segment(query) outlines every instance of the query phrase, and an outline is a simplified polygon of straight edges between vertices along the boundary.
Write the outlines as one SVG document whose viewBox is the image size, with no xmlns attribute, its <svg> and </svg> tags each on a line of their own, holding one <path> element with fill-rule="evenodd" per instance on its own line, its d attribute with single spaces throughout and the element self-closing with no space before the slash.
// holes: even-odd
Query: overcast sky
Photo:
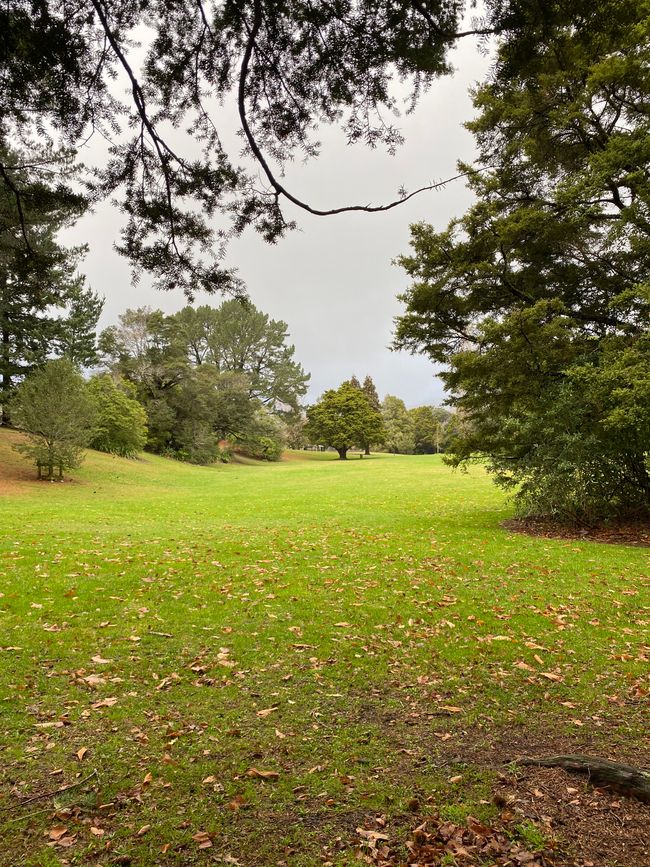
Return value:
<svg viewBox="0 0 650 867">
<path fill-rule="evenodd" d="M 445 397 L 433 365 L 426 358 L 389 351 L 394 318 L 402 309 L 395 296 L 407 287 L 406 275 L 391 260 L 408 250 L 409 224 L 424 219 L 439 228 L 464 211 L 472 199 L 462 180 L 454 181 L 444 189 L 421 194 L 409 202 L 386 213 L 316 217 L 287 204 L 286 217 L 296 219 L 300 228 L 272 247 L 268 245 L 252 230 L 231 245 L 227 262 L 238 268 L 254 304 L 274 318 L 287 322 L 298 360 L 311 375 L 309 402 L 352 375 L 372 375 L 381 398 L 389 393 L 403 398 L 407 405 L 440 404 Z M 407 140 L 394 157 L 358 146 L 348 148 L 340 131 L 325 128 L 320 136 L 323 146 L 319 160 L 290 166 L 285 185 L 300 198 L 319 208 L 353 204 L 379 204 L 394 199 L 400 186 L 410 190 L 455 175 L 457 159 L 472 160 L 473 139 L 461 125 L 473 115 L 468 88 L 484 77 L 489 61 L 468 38 L 450 55 L 457 73 L 434 84 L 414 113 L 397 121 Z M 107 202 L 80 221 L 66 237 L 91 246 L 82 268 L 91 286 L 106 298 L 100 329 L 114 323 L 126 308 L 148 305 L 171 313 L 187 303 L 182 294 L 154 291 L 146 275 L 133 287 L 128 263 L 112 249 L 122 223 L 118 210 Z M 194 303 L 220 304 L 221 298 L 199 294 Z M 93 163 L 92 154 L 80 153 L 82 159 Z"/>
</svg>

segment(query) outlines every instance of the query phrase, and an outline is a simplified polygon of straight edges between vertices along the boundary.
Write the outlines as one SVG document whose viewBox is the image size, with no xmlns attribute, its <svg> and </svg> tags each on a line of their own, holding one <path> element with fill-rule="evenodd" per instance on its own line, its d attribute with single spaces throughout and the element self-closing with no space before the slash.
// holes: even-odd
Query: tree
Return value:
<svg viewBox="0 0 650 867">
<path fill-rule="evenodd" d="M 310 377 L 294 359 L 295 348 L 288 343 L 288 325 L 280 320 L 274 320 L 250 304 L 232 299 L 215 308 L 204 307 L 184 309 L 168 319 L 170 331 L 182 346 L 190 362 L 194 364 L 213 363 L 221 373 L 227 371 L 244 374 L 249 379 L 249 395 L 273 410 L 283 408 L 297 413 L 300 399 L 305 395 Z"/>
<path fill-rule="evenodd" d="M 147 441 L 146 412 L 134 396 L 135 390 L 129 383 L 121 381 L 116 382 L 109 374 L 92 377 L 87 386 L 87 391 L 95 407 L 95 428 L 89 444 L 92 448 L 124 457 L 135 457 L 144 447 Z"/>
<path fill-rule="evenodd" d="M 362 385 L 362 390 L 366 397 L 371 407 L 377 412 L 381 413 L 381 404 L 373 379 L 367 374 Z M 366 442 L 364 445 L 365 454 L 369 456 L 372 443 Z"/>
<path fill-rule="evenodd" d="M 464 421 L 455 440 L 455 463 L 485 454 L 498 483 L 515 491 L 519 512 L 589 523 L 608 517 L 632 517 L 650 510 L 649 440 L 647 418 L 650 239 L 648 212 L 650 205 L 649 25 L 642 2 L 623 2 L 596 27 L 591 23 L 552 30 L 525 68 L 513 71 L 510 54 L 502 48 L 492 80 L 476 93 L 479 116 L 469 125 L 475 134 L 481 162 L 494 168 L 471 179 L 478 202 L 442 233 L 422 224 L 412 227 L 413 254 L 399 260 L 414 281 L 404 296 L 406 311 L 397 324 L 396 345 L 425 353 L 450 367 L 442 376 Z"/>
<path fill-rule="evenodd" d="M 0 128 L 0 164 L 11 162 L 14 166 L 12 182 L 21 184 L 22 195 L 20 203 L 6 184 L 0 184 L 0 401 L 3 425 L 10 423 L 9 405 L 16 384 L 36 366 L 41 365 L 62 340 L 67 324 L 65 318 L 57 318 L 55 314 L 69 306 L 71 315 L 75 316 L 75 306 L 85 298 L 81 279 L 75 272 L 83 248 L 64 248 L 56 241 L 57 232 L 72 223 L 86 208 L 86 200 L 73 192 L 57 177 L 54 167 L 37 172 L 32 168 L 23 165 L 23 153 L 8 150 L 3 144 Z M 85 325 L 94 329 L 94 323 L 88 317 Z M 86 362 L 85 357 L 74 360 Z"/>
<path fill-rule="evenodd" d="M 345 382 L 336 390 L 329 390 L 324 393 L 320 400 L 307 410 L 308 420 L 306 434 L 313 442 L 332 447 L 337 451 L 341 460 L 345 460 L 349 449 L 355 445 L 359 445 L 368 441 L 380 441 L 383 434 L 381 416 L 369 404 L 367 399 L 360 389 L 355 387 L 349 382 Z"/>
<path fill-rule="evenodd" d="M 28 435 L 28 442 L 16 444 L 16 449 L 32 458 L 39 465 L 47 469 L 47 478 L 53 480 L 56 468 L 61 476 L 64 470 L 78 467 L 83 460 L 83 447 L 87 445 L 93 433 L 95 418 L 94 406 L 88 394 L 83 379 L 68 359 L 51 360 L 25 378 L 18 387 L 12 401 L 11 410 L 14 421 Z"/>
<path fill-rule="evenodd" d="M 207 4 L 186 0 L 170 3 L 147 0 L 82 0 L 73 7 L 63 0 L 8 0 L 0 10 L 0 134 L 9 138 L 79 145 L 96 130 L 113 142 L 108 163 L 89 177 L 96 195 L 108 197 L 119 190 L 127 222 L 120 247 L 137 267 L 151 271 L 165 288 L 183 287 L 189 296 L 198 289 L 239 288 L 236 275 L 220 263 L 226 240 L 251 225 L 271 243 L 293 226 L 281 209 L 287 201 L 318 216 L 345 210 L 378 211 L 396 204 L 326 209 L 300 199 L 282 183 L 282 166 L 296 156 L 315 157 L 318 153 L 316 126 L 322 122 L 339 124 L 350 144 L 385 145 L 391 152 L 401 141 L 399 130 L 384 119 L 397 106 L 391 87 L 394 78 L 409 82 L 413 104 L 435 77 L 450 72 L 446 51 L 461 39 L 473 35 L 501 34 L 511 47 L 512 59 L 527 58 L 556 21 L 608 17 L 607 2 L 543 3 L 532 0 L 487 0 L 485 20 L 465 31 L 460 28 L 465 5 L 455 0 L 407 2 L 356 0 L 319 3 L 303 0 L 281 5 L 273 0 Z M 213 111 L 227 101 L 235 103 L 246 148 L 255 165 L 252 169 L 240 160 L 240 144 L 226 150 L 223 119 L 231 113 Z M 143 61 L 136 65 L 131 48 L 145 29 L 151 35 Z M 0 178 L 19 198 L 23 191 L 11 174 L 11 164 L 1 164 Z"/>
<path fill-rule="evenodd" d="M 54 347 L 57 354 L 68 359 L 77 366 L 88 367 L 94 366 L 98 359 L 96 327 L 104 305 L 104 299 L 90 289 L 83 286 L 83 279 L 79 278 L 70 288 L 66 295 L 66 315 L 57 320 L 54 338 Z"/>
<path fill-rule="evenodd" d="M 428 454 L 446 451 L 449 438 L 447 434 L 447 425 L 452 414 L 443 408 L 430 406 L 419 406 L 408 411 L 413 426 L 414 450 L 415 454 Z"/>
<path fill-rule="evenodd" d="M 412 454 L 415 446 L 412 420 L 402 399 L 387 394 L 381 406 L 381 411 L 384 429 L 383 442 L 388 451 L 393 453 Z"/>
</svg>

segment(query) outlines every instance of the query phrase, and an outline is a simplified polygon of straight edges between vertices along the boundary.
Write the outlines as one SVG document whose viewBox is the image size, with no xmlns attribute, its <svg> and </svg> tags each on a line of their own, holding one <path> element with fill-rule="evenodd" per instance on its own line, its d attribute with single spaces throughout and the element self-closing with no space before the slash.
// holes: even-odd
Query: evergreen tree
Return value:
<svg viewBox="0 0 650 867">
<path fill-rule="evenodd" d="M 85 209 L 87 203 L 56 178 L 54 169 L 37 174 L 30 168 L 25 167 L 20 153 L 7 150 L 0 141 L 0 162 L 13 185 L 20 185 L 22 192 L 21 204 L 8 186 L 0 184 L 0 400 L 3 424 L 10 423 L 9 404 L 16 384 L 57 349 L 57 343 L 65 342 L 65 308 L 69 303 L 74 319 L 79 320 L 81 309 L 85 309 L 84 327 L 86 336 L 84 351 L 75 353 L 75 359 L 83 363 L 92 358 L 92 352 L 86 351 L 95 322 L 88 309 L 88 294 L 83 292 L 81 279 L 75 271 L 83 249 L 67 249 L 58 244 L 56 237 L 58 231 L 73 222 Z M 63 318 L 55 316 L 57 310 L 64 310 Z"/>
<path fill-rule="evenodd" d="M 589 523 L 608 517 L 636 516 L 650 511 L 650 428 L 648 421 L 650 283 L 650 116 L 646 108 L 650 82 L 650 21 L 640 0 L 616 4 L 616 14 L 551 31 L 521 70 L 513 69 L 511 55 L 502 47 L 491 81 L 477 92 L 478 118 L 469 125 L 476 137 L 481 164 L 492 168 L 471 178 L 477 204 L 441 233 L 422 223 L 412 228 L 414 254 L 400 259 L 413 281 L 403 299 L 408 307 L 398 323 L 396 345 L 426 352 L 433 360 L 448 365 L 442 377 L 463 420 L 454 439 L 455 463 L 486 455 L 499 483 L 515 491 L 519 512 Z"/>
<path fill-rule="evenodd" d="M 374 383 L 370 375 L 366 375 L 362 386 L 362 390 L 366 397 L 371 407 L 377 412 L 381 413 L 381 403 Z M 370 455 L 370 448 L 372 443 L 366 442 L 364 445 L 365 454 Z"/>
</svg>

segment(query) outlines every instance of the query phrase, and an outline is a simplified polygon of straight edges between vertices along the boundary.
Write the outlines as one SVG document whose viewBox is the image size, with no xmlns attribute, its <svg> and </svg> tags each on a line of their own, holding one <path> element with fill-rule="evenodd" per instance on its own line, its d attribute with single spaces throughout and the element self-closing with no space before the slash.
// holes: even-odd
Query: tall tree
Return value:
<svg viewBox="0 0 650 867">
<path fill-rule="evenodd" d="M 650 365 L 647 340 L 650 317 L 650 111 L 650 20 L 642 0 L 617 3 L 616 14 L 551 31 L 523 70 L 513 69 L 512 56 L 503 48 L 491 82 L 476 93 L 479 116 L 472 124 L 482 163 L 494 168 L 471 179 L 478 203 L 441 233 L 422 223 L 412 228 L 413 254 L 400 260 L 414 281 L 403 298 L 408 308 L 397 324 L 396 345 L 425 353 L 450 367 L 442 376 L 464 420 L 455 446 L 457 463 L 485 453 L 498 482 L 515 490 L 520 512 L 590 522 L 609 516 L 633 515 L 650 510 L 649 437 L 647 394 Z"/>
<path fill-rule="evenodd" d="M 226 241 L 249 225 L 273 242 L 294 224 L 282 213 L 286 202 L 320 216 L 344 210 L 379 211 L 395 203 L 375 206 L 348 204 L 330 209 L 305 201 L 286 187 L 282 167 L 295 156 L 314 158 L 318 155 L 317 124 L 338 123 L 350 144 L 384 145 L 391 151 L 402 141 L 398 128 L 384 119 L 398 106 L 391 85 L 396 78 L 409 83 L 413 104 L 435 78 L 450 71 L 446 52 L 461 39 L 477 34 L 498 34 L 512 46 L 512 61 L 528 57 L 555 22 L 607 18 L 612 6 L 602 0 L 541 3 L 537 0 L 486 0 L 484 21 L 469 29 L 461 27 L 466 4 L 457 0 L 338 0 L 330 2 L 258 0 L 208 4 L 194 0 L 81 0 L 72 7 L 66 0 L 7 0 L 0 8 L 0 135 L 30 140 L 49 138 L 78 145 L 94 130 L 107 135 L 113 143 L 108 163 L 90 179 L 98 193 L 107 196 L 119 190 L 127 220 L 121 247 L 137 267 L 150 270 L 165 288 L 183 287 L 187 293 L 237 286 L 237 276 L 219 261 Z M 224 127 L 233 111 L 213 109 L 233 102 L 253 169 L 241 160 L 239 143 L 228 149 Z M 132 49 L 144 30 L 151 34 L 141 63 Z"/>
<path fill-rule="evenodd" d="M 443 408 L 430 406 L 419 406 L 408 411 L 413 426 L 414 450 L 416 454 L 424 454 L 439 453 L 446 450 L 449 439 L 446 428 L 452 414 Z"/>
<path fill-rule="evenodd" d="M 363 382 L 362 389 L 371 407 L 377 412 L 381 413 L 381 404 L 374 382 L 370 376 L 371 375 L 366 375 Z M 364 445 L 365 454 L 369 456 L 370 452 L 371 442 L 366 442 Z"/>
<path fill-rule="evenodd" d="M 182 343 L 189 359 L 193 364 L 213 363 L 221 373 L 227 371 L 244 374 L 249 382 L 249 394 L 252 399 L 257 399 L 272 410 L 298 411 L 300 399 L 305 395 L 310 377 L 294 359 L 295 349 L 288 341 L 288 325 L 280 320 L 274 320 L 251 304 L 233 300 L 225 301 L 218 308 L 200 307 L 195 310 L 188 307 L 169 318 L 169 327 L 174 339 Z"/>
<path fill-rule="evenodd" d="M 4 148 L 0 135 L 0 159 L 10 184 L 21 187 L 22 193 L 19 201 L 7 184 L 0 184 L 0 400 L 3 424 L 9 423 L 9 404 L 15 385 L 36 366 L 43 363 L 61 339 L 65 325 L 66 305 L 76 306 L 83 297 L 82 281 L 75 271 L 83 248 L 65 248 L 57 242 L 57 232 L 72 223 L 86 208 L 85 199 L 70 190 L 56 175 L 55 169 L 36 171 L 26 164 L 24 154 Z M 94 323 L 87 317 L 86 322 L 87 330 L 94 330 Z M 51 155 L 51 161 L 57 166 L 59 159 Z M 65 311 L 57 319 L 56 310 Z"/>
</svg>

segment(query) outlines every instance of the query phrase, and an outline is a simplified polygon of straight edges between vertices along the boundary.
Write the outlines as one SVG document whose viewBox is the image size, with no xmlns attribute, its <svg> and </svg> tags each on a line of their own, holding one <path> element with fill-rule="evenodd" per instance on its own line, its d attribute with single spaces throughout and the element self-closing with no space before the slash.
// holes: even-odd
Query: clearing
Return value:
<svg viewBox="0 0 650 867">
<path fill-rule="evenodd" d="M 406 864 L 408 859 L 434 864 L 650 864 L 650 806 L 597 789 L 562 771 L 508 766 L 518 756 L 562 752 L 588 753 L 648 766 L 649 557 L 647 549 L 513 534 L 499 526 L 512 512 L 481 469 L 455 474 L 437 456 L 405 457 L 382 455 L 345 462 L 296 454 L 279 464 L 194 467 L 151 456 L 133 462 L 92 452 L 71 483 L 32 483 L 28 465 L 9 448 L 18 435 L 0 430 L 0 864 L 7 865 L 277 865 Z"/>
</svg>

